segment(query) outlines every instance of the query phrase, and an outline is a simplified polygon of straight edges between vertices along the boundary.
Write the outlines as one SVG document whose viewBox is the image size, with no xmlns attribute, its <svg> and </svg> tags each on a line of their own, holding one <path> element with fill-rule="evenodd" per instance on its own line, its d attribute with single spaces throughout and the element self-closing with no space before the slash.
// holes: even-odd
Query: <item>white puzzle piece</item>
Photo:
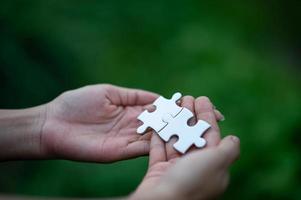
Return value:
<svg viewBox="0 0 301 200">
<path fill-rule="evenodd" d="M 193 117 L 193 113 L 186 108 L 180 107 L 175 103 L 183 96 L 179 93 L 175 93 L 171 99 L 167 99 L 161 96 L 152 103 L 156 106 L 156 110 L 153 112 L 149 112 L 146 110 L 137 117 L 144 124 L 137 128 L 137 133 L 141 134 L 145 132 L 147 128 L 151 128 L 156 131 L 161 138 L 166 142 L 173 136 L 178 136 L 178 141 L 173 145 L 176 150 L 184 154 L 192 145 L 194 145 L 199 148 L 205 146 L 206 140 L 202 136 L 206 130 L 210 128 L 210 124 L 204 121 L 200 120 L 193 126 L 188 126 L 188 120 Z"/>
<path fill-rule="evenodd" d="M 149 112 L 146 110 L 139 115 L 138 119 L 144 123 L 137 129 L 137 133 L 141 134 L 145 132 L 147 128 L 151 128 L 157 132 L 158 132 L 162 129 L 168 124 L 161 119 L 167 114 L 169 114 L 174 117 L 183 109 L 175 103 L 181 98 L 182 94 L 178 92 L 173 95 L 171 99 L 167 99 L 161 96 L 157 99 L 155 100 L 153 104 L 156 108 L 156 110 L 152 112 Z"/>
<path fill-rule="evenodd" d="M 201 137 L 208 128 L 210 128 L 210 125 L 206 122 L 202 120 L 198 120 L 198 122 L 193 126 L 189 126 L 188 124 L 188 120 L 193 117 L 192 111 L 191 113 L 187 108 L 183 108 L 181 112 L 174 118 L 170 116 L 166 116 L 162 119 L 169 124 L 163 128 L 160 132 L 158 132 L 159 136 L 165 141 L 167 142 L 174 135 L 178 137 L 178 138 L 177 142 L 173 145 L 175 149 L 182 153 L 183 154 L 193 145 L 197 146 L 199 148 L 204 147 L 206 143 L 205 139 Z"/>
</svg>

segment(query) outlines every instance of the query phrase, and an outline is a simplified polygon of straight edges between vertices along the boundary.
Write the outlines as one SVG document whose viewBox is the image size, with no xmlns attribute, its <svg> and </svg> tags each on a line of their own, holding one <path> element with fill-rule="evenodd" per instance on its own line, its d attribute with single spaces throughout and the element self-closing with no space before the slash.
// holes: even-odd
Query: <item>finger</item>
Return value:
<svg viewBox="0 0 301 200">
<path fill-rule="evenodd" d="M 173 147 L 174 143 L 179 139 L 175 137 L 172 137 L 169 142 L 167 142 L 165 146 L 166 146 L 166 152 L 167 158 L 168 160 L 179 157 L 182 155 Z M 186 108 L 190 110 L 190 111 L 194 113 L 194 97 L 190 96 L 187 96 L 183 97 L 181 102 L 181 106 Z M 193 119 L 188 121 L 189 124 L 193 124 Z"/>
<path fill-rule="evenodd" d="M 223 158 L 221 160 L 226 168 L 227 167 L 228 167 L 239 158 L 240 152 L 240 141 L 238 137 L 234 136 L 227 136 L 222 140 L 218 146 L 218 150 L 220 151 Z"/>
<path fill-rule="evenodd" d="M 122 159 L 127 159 L 139 157 L 139 156 L 143 156 L 148 154 L 150 150 L 150 142 L 146 140 L 140 140 L 136 142 L 134 142 L 130 144 L 125 148 L 123 152 Z"/>
<path fill-rule="evenodd" d="M 156 110 L 156 107 L 152 104 L 148 104 L 143 106 L 142 105 L 143 110 L 149 110 L 147 111 L 152 112 Z"/>
<path fill-rule="evenodd" d="M 150 142 L 152 136 L 152 132 L 150 131 L 148 131 L 148 132 L 142 135 L 140 135 L 138 140 L 150 141 L 148 142 Z"/>
<path fill-rule="evenodd" d="M 220 139 L 220 133 L 218 125 L 216 119 L 212 103 L 211 102 L 208 97 L 198 97 L 195 101 L 195 110 L 197 117 L 198 120 L 203 120 L 210 124 L 211 126 L 207 131 L 204 136 L 204 137 L 207 141 L 207 145 L 208 147 L 212 146 L 216 146 L 219 143 Z"/>
<path fill-rule="evenodd" d="M 190 125 L 192 125 L 196 123 L 195 112 L 194 104 L 195 98 L 191 96 L 186 96 L 184 97 L 183 97 L 182 101 L 181 106 L 186 108 L 190 110 L 193 113 L 194 117 L 189 120 L 188 123 Z"/>
<path fill-rule="evenodd" d="M 167 160 L 169 160 L 180 157 L 182 155 L 172 146 L 177 142 L 178 138 L 175 136 L 173 136 L 165 145 L 166 150 L 166 154 Z"/>
<path fill-rule="evenodd" d="M 225 119 L 224 115 L 218 110 L 216 109 L 214 109 L 214 113 L 217 121 L 224 121 Z"/>
<path fill-rule="evenodd" d="M 123 153 L 125 158 L 133 158 L 141 156 L 148 155 L 150 151 L 150 140 L 152 135 L 151 132 L 147 132 L 146 134 L 139 136 L 139 138 L 134 142 L 130 142 L 127 146 Z"/>
<path fill-rule="evenodd" d="M 133 89 L 108 85 L 107 84 L 108 96 L 113 104 L 116 105 L 132 106 L 139 105 L 144 105 L 152 103 L 155 99 L 159 97 L 159 95 L 155 93 L 143 90 L 137 89 Z"/>
<path fill-rule="evenodd" d="M 192 118 L 188 120 L 188 125 L 193 126 L 195 123 L 196 125 L 197 120 L 196 118 L 195 107 L 194 103 L 195 99 L 193 96 L 187 96 L 183 97 L 183 100 L 181 106 L 186 108 L 190 110 L 193 114 L 193 117 Z M 187 154 L 188 153 L 192 152 L 197 149 L 195 146 L 193 146 L 188 150 Z"/>
<path fill-rule="evenodd" d="M 159 162 L 163 162 L 166 161 L 166 155 L 165 144 L 158 135 L 159 134 L 153 133 L 152 136 L 150 145 L 149 162 L 149 167 L 150 167 Z"/>
<path fill-rule="evenodd" d="M 127 89 L 126 96 L 125 94 L 126 98 L 125 105 L 144 105 L 152 103 L 160 96 L 156 94 L 151 92 L 137 89 Z"/>
</svg>

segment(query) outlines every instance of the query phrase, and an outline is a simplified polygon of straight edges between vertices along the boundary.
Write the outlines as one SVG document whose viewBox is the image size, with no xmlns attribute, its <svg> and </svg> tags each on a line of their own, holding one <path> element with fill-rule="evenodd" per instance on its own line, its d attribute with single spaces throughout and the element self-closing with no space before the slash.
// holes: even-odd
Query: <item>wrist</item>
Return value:
<svg viewBox="0 0 301 200">
<path fill-rule="evenodd" d="M 0 110 L 0 125 L 1 129 L 0 136 L 0 146 L 3 148 L 0 152 L 0 160 L 30 159 L 40 159 L 44 158 L 44 151 L 41 145 L 41 136 L 43 127 L 46 117 L 46 105 L 35 107 L 27 109 L 13 110 Z"/>
</svg>

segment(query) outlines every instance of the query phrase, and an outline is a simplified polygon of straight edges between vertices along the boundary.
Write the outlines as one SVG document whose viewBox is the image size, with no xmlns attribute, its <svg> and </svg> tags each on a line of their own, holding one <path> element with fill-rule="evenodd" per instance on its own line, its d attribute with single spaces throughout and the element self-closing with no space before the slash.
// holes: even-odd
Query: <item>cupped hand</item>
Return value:
<svg viewBox="0 0 301 200">
<path fill-rule="evenodd" d="M 144 155 L 149 153 L 150 141 L 150 132 L 143 135 L 136 134 L 136 130 L 139 125 L 137 117 L 142 111 L 158 97 L 158 94 L 136 89 L 130 89 L 104 84 L 94 85 L 70 91 L 64 93 L 47 105 L 45 122 L 41 134 L 41 150 L 50 157 L 83 161 L 106 162 L 110 162 Z"/>
<path fill-rule="evenodd" d="M 239 139 L 234 136 L 229 136 L 220 141 L 220 132 L 217 123 L 217 118 L 212 104 L 208 98 L 204 97 L 200 97 L 195 100 L 191 97 L 183 97 L 182 106 L 186 107 L 195 113 L 198 119 L 204 120 L 211 124 L 211 128 L 206 132 L 204 136 L 207 141 L 207 146 L 202 149 L 191 148 L 187 154 L 181 155 L 174 150 L 173 145 L 176 140 L 173 138 L 166 144 L 159 138 L 157 134 L 153 134 L 151 141 L 149 164 L 149 168 L 143 181 L 131 197 L 133 199 L 172 199 L 176 200 L 187 199 L 211 199 L 216 197 L 222 193 L 227 187 L 229 178 L 228 167 L 239 157 Z M 190 120 L 192 125 L 197 120 Z"/>
</svg>

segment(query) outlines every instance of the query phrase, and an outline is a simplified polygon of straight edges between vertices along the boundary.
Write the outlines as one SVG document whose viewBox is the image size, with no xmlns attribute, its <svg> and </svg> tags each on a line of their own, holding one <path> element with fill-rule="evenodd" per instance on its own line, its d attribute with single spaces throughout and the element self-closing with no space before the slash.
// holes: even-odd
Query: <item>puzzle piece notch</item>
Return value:
<svg viewBox="0 0 301 200">
<path fill-rule="evenodd" d="M 161 96 L 155 100 L 153 104 L 156 108 L 154 112 L 150 112 L 146 110 L 140 114 L 137 118 L 144 123 L 137 129 L 137 133 L 142 134 L 149 128 L 151 128 L 157 132 L 157 133 L 161 130 L 166 127 L 167 123 L 161 120 L 164 116 L 164 115 L 168 114 L 174 117 L 175 117 L 180 113 L 183 108 L 177 105 L 176 102 L 182 97 L 181 93 L 178 92 L 173 95 L 171 99 L 167 99 Z"/>
<path fill-rule="evenodd" d="M 183 108 L 181 112 L 174 118 L 173 117 L 169 115 L 165 115 L 162 119 L 165 123 L 169 123 L 157 134 L 166 142 L 168 142 L 172 136 L 177 136 L 178 138 L 177 142 L 173 145 L 175 149 L 183 154 L 193 145 L 198 146 L 196 147 L 200 148 L 206 145 L 206 140 L 200 137 L 205 133 L 206 130 L 210 128 L 210 124 L 202 120 L 198 120 L 198 121 L 194 126 L 190 126 L 188 125 L 188 121 L 193 115 L 191 111 L 186 108 Z"/>
<path fill-rule="evenodd" d="M 142 134 L 149 128 L 151 128 L 157 132 L 158 132 L 162 129 L 168 124 L 158 117 L 153 116 L 153 115 L 146 110 L 145 111 L 141 113 L 138 117 L 139 120 L 143 122 L 143 124 L 137 128 L 137 133 Z"/>
</svg>

